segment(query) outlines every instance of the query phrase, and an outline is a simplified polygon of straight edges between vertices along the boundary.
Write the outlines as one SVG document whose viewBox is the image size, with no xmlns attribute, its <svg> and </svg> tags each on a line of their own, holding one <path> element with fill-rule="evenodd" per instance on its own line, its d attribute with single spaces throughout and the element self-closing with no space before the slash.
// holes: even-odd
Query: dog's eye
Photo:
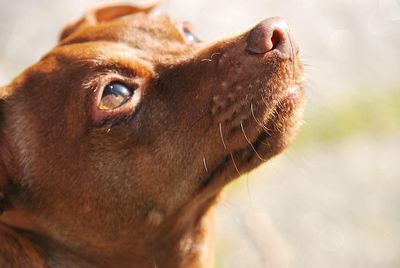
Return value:
<svg viewBox="0 0 400 268">
<path fill-rule="evenodd" d="M 191 30 L 189 26 L 185 25 L 183 25 L 182 31 L 186 39 L 187 40 L 192 43 L 198 43 L 202 41 L 194 35 Z"/>
<path fill-rule="evenodd" d="M 128 101 L 134 94 L 134 90 L 122 84 L 117 82 L 113 82 L 113 83 L 108 84 L 104 89 L 102 97 L 100 102 L 99 109 L 104 110 L 109 110 L 114 109 L 119 107 Z"/>
</svg>

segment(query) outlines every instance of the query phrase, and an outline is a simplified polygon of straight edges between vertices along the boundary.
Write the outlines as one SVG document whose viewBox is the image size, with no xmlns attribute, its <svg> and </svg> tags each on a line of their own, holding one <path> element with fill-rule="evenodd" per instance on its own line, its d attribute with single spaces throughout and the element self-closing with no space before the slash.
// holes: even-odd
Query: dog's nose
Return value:
<svg viewBox="0 0 400 268">
<path fill-rule="evenodd" d="M 293 58 L 295 53 L 297 53 L 297 48 L 295 43 L 290 35 L 288 27 L 286 23 L 283 19 L 278 17 L 274 17 L 265 20 L 258 24 L 255 28 L 250 31 L 247 41 L 247 50 L 253 53 L 260 54 L 264 54 L 271 51 L 276 50 L 280 52 L 279 56 L 285 59 Z"/>
</svg>

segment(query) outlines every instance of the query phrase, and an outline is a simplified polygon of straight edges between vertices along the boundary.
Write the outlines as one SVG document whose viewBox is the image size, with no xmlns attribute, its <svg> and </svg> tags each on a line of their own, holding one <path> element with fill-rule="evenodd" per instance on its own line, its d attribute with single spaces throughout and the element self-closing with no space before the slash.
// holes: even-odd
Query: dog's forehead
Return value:
<svg viewBox="0 0 400 268">
<path fill-rule="evenodd" d="M 66 46 L 79 43 L 109 42 L 112 43 L 123 44 L 137 50 L 150 54 L 159 55 L 178 54 L 182 54 L 182 50 L 190 50 L 190 46 L 186 41 L 181 31 L 179 22 L 172 19 L 166 16 L 162 16 L 150 17 L 144 14 L 137 14 L 127 16 L 114 20 L 84 27 L 62 41 L 59 46 Z"/>
<path fill-rule="evenodd" d="M 124 43 L 119 43 L 103 41 L 92 41 L 94 42 L 75 43 L 55 48 L 42 59 L 43 62 L 55 59 L 57 63 L 64 63 L 72 68 L 76 68 L 88 66 L 97 67 L 117 66 L 123 68 L 134 70 L 140 70 L 140 73 L 144 76 L 150 75 L 154 71 L 153 66 L 150 62 L 148 53 L 140 49 L 130 47 Z"/>
</svg>

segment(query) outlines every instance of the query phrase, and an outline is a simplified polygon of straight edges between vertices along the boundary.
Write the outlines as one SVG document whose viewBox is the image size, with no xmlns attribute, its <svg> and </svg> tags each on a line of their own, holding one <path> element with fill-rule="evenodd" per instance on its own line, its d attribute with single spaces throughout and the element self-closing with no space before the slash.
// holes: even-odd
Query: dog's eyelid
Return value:
<svg viewBox="0 0 400 268">
<path fill-rule="evenodd" d="M 143 84 L 146 79 L 147 81 L 147 74 L 143 76 L 139 71 L 133 70 L 128 67 L 119 67 L 108 65 L 100 66 L 100 68 L 93 74 L 85 79 L 82 83 L 82 87 L 90 91 L 94 94 L 98 94 L 98 92 L 103 90 L 106 85 L 112 82 L 119 82 L 133 88 Z"/>
<path fill-rule="evenodd" d="M 135 78 L 139 76 L 144 76 L 143 71 L 130 68 L 130 67 L 119 66 L 111 65 L 104 65 L 106 66 L 102 66 L 100 72 L 101 73 L 104 75 L 108 75 L 109 74 L 113 75 L 114 74 L 118 76 L 122 76 L 128 78 Z"/>
</svg>

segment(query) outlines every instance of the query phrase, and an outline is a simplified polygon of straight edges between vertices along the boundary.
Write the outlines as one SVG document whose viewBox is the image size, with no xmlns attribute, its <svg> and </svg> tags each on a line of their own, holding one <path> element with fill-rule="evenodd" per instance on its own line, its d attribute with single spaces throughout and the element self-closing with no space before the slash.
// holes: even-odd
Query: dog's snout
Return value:
<svg viewBox="0 0 400 268">
<path fill-rule="evenodd" d="M 258 24 L 255 28 L 250 31 L 247 41 L 247 50 L 253 53 L 260 54 L 265 54 L 271 51 L 276 50 L 280 52 L 279 55 L 283 58 L 288 59 L 294 56 L 293 54 L 295 53 L 297 49 L 290 35 L 288 27 L 286 23 L 283 19 L 278 17 L 274 17 L 265 20 Z"/>
</svg>

